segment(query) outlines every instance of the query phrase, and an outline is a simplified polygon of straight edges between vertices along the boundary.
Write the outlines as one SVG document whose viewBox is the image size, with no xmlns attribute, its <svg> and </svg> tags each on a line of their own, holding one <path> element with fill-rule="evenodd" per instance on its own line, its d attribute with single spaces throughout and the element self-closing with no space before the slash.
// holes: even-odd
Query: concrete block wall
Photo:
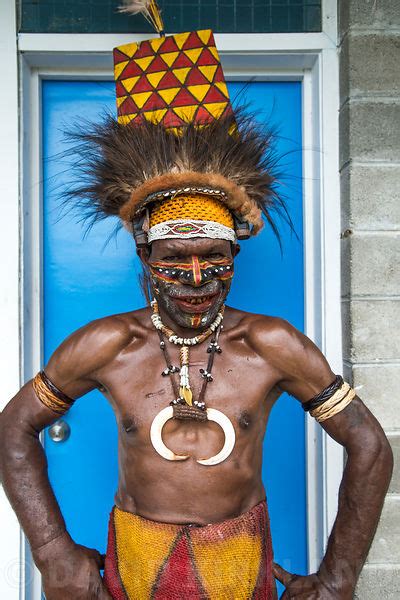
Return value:
<svg viewBox="0 0 400 600">
<path fill-rule="evenodd" d="M 400 210 L 400 0 L 338 0 L 339 22 L 340 86 L 340 149 L 342 224 L 342 285 L 344 370 L 361 397 L 379 419 L 391 442 L 395 457 L 395 471 L 378 530 L 359 584 L 356 596 L 359 600 L 400 600 L 400 409 Z"/>
</svg>

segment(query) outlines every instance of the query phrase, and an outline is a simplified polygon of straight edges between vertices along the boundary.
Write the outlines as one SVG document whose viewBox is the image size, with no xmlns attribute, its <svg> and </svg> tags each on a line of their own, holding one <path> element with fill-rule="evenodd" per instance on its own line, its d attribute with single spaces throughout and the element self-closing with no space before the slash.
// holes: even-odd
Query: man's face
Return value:
<svg viewBox="0 0 400 600">
<path fill-rule="evenodd" d="M 156 298 L 162 311 L 176 324 L 183 328 L 204 329 L 212 323 L 225 300 L 230 288 L 233 271 L 233 263 L 232 246 L 229 241 L 204 238 L 194 238 L 187 240 L 157 240 L 152 243 L 149 257 L 147 261 L 151 274 L 154 292 Z"/>
</svg>

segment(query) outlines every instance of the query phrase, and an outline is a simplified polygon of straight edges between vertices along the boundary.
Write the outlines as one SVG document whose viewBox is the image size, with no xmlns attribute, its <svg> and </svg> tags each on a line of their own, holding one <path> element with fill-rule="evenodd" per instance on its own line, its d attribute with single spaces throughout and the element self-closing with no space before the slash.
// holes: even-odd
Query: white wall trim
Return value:
<svg viewBox="0 0 400 600">
<path fill-rule="evenodd" d="M 19 183 L 19 135 L 18 112 L 18 81 L 16 35 L 16 21 L 15 0 L 3 0 L 0 4 L 0 54 L 2 62 L 2 88 L 0 96 L 0 130 L 1 134 L 0 153 L 0 196 L 3 227 L 0 237 L 0 361 L 2 375 L 0 379 L 0 411 L 20 387 L 20 326 L 19 279 L 20 274 L 19 251 L 20 246 Z M 1 525 L 0 548 L 0 596 L 9 600 L 17 600 L 19 596 L 19 582 L 22 576 L 21 561 L 21 532 L 17 521 L 0 484 L 0 521 Z"/>
<path fill-rule="evenodd" d="M 322 289 L 322 329 L 324 337 L 321 341 L 321 346 L 334 372 L 341 373 L 343 369 L 341 309 L 341 262 L 340 251 L 341 207 L 340 184 L 338 168 L 339 162 L 339 64 L 337 47 L 322 52 L 320 75 L 320 84 L 323 91 L 320 116 L 321 140 L 321 172 L 325 173 L 322 181 L 321 208 L 321 235 L 322 263 L 325 267 L 321 273 Z M 323 437 L 324 501 L 324 539 L 327 539 L 337 513 L 337 499 L 339 485 L 343 474 L 344 458 L 344 449 L 324 433 Z"/>
<path fill-rule="evenodd" d="M 133 40 L 140 41 L 148 39 L 149 34 L 107 34 L 37 34 L 25 33 L 19 35 L 19 48 L 21 52 L 76 53 L 98 53 L 109 52 L 113 47 L 129 43 Z M 253 52 L 255 48 L 268 48 L 268 52 L 276 51 L 280 54 L 283 48 L 288 52 L 296 52 L 300 50 L 310 52 L 332 47 L 333 41 L 329 34 L 323 32 L 316 33 L 292 33 L 288 34 L 280 33 L 242 34 L 223 33 L 215 34 L 216 43 L 218 48 L 223 48 L 225 53 L 237 54 L 238 47 L 244 52 Z"/>
</svg>

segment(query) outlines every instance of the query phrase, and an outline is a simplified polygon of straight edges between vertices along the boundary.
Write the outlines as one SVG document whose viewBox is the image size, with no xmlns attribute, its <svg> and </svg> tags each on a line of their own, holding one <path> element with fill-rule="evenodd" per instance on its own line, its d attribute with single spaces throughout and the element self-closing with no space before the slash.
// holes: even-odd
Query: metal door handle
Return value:
<svg viewBox="0 0 400 600">
<path fill-rule="evenodd" d="M 54 424 L 50 426 L 48 431 L 50 437 L 52 441 L 57 443 L 64 442 L 69 438 L 71 431 L 69 424 L 65 421 L 59 418 Z"/>
</svg>

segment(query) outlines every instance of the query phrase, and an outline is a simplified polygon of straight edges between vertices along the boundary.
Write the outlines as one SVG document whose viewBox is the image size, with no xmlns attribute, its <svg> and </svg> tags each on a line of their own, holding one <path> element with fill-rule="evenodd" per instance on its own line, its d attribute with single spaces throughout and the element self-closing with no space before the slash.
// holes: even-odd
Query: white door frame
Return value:
<svg viewBox="0 0 400 600">
<path fill-rule="evenodd" d="M 0 356 L 12 363 L 0 385 L 5 399 L 41 367 L 42 343 L 41 176 L 41 109 L 40 98 L 41 80 L 45 78 L 70 79 L 112 79 L 112 47 L 148 36 L 120 34 L 20 34 L 18 40 L 20 63 L 20 117 L 18 130 L 18 93 L 15 40 L 7 49 L 10 56 L 8 82 L 9 97 L 0 96 L 4 108 L 0 113 L 0 131 L 8 131 L 8 142 L 12 148 L 0 165 L 7 188 L 6 221 L 8 225 L 2 256 L 9 257 L 2 280 L 9 282 L 7 299 L 0 298 L 6 343 L 0 346 Z M 303 82 L 303 175 L 305 272 L 305 332 L 320 347 L 335 372 L 342 371 L 340 299 L 340 209 L 338 146 L 338 115 L 339 101 L 336 0 L 323 0 L 323 32 L 304 34 L 216 34 L 216 40 L 228 80 L 248 78 L 255 80 L 295 80 Z M 337 508 L 337 493 L 343 470 L 343 449 L 330 439 L 313 420 L 307 419 L 307 456 L 308 560 L 310 572 L 318 567 Z M 19 598 L 9 576 L 3 578 L 10 556 L 10 547 L 19 548 L 20 532 L 5 499 L 0 495 L 0 514 L 7 514 L 7 522 L 13 523 L 7 538 L 0 540 L 0 595 L 10 600 Z M 36 600 L 40 599 L 40 578 L 30 566 L 27 550 L 27 569 L 20 569 L 14 579 L 20 578 L 22 599 Z M 8 25 L 15 34 L 14 0 L 3 0 L 8 8 Z M 26 545 L 22 537 L 20 559 L 25 560 Z M 20 147 L 21 177 L 17 176 Z M 8 341 L 13 338 L 14 344 L 11 354 Z"/>
<path fill-rule="evenodd" d="M 18 78 L 16 32 L 16 17 L 15 0 L 3 0 L 0 7 L 0 49 L 2 80 L 2 89 L 0 95 L 0 202 L 3 225 L 0 240 L 0 372 L 0 411 L 20 387 L 20 284 L 19 279 L 20 271 L 19 160 Z M 19 582 L 21 578 L 20 558 L 21 534 L 18 522 L 6 499 L 0 481 L 0 519 L 1 527 L 0 550 L 0 596 L 9 600 L 19 600 Z"/>
</svg>

